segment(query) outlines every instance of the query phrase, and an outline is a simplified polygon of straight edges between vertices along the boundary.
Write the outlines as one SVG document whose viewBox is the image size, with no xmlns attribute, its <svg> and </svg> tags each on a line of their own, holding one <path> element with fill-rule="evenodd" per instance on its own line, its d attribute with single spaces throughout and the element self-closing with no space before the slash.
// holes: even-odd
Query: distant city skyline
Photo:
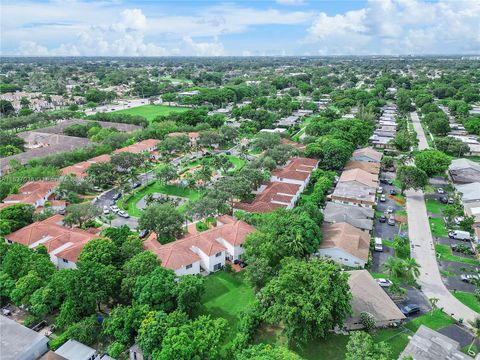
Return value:
<svg viewBox="0 0 480 360">
<path fill-rule="evenodd" d="M 455 1 L 393 0 L 324 1 L 304 0 L 238 1 L 105 1 L 56 0 L 46 1 L 21 0 L 17 1 L 3 0 L 1 6 L 1 55 L 48 56 L 285 56 L 449 54 L 467 55 L 480 53 L 480 0 Z"/>
</svg>

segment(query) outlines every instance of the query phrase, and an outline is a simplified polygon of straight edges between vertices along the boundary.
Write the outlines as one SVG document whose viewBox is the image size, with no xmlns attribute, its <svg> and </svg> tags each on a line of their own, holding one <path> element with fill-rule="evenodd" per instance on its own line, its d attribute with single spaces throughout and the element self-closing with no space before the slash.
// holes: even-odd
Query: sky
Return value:
<svg viewBox="0 0 480 360">
<path fill-rule="evenodd" d="M 480 0 L 295 0 L 225 1 L 101 0 L 0 0 L 0 55 L 47 56 L 316 56 L 333 55 L 480 54 Z"/>
</svg>

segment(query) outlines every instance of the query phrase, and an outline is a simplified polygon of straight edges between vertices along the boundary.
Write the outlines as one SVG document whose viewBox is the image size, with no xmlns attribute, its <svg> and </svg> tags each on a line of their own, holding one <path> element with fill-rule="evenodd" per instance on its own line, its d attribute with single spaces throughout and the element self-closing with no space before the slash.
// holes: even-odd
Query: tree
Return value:
<svg viewBox="0 0 480 360">
<path fill-rule="evenodd" d="M 176 286 L 175 293 L 177 304 L 178 310 L 184 312 L 189 315 L 193 315 L 195 311 L 199 306 L 201 297 L 205 291 L 204 286 L 204 281 L 203 277 L 196 276 L 192 275 L 185 275 L 180 278 Z"/>
<path fill-rule="evenodd" d="M 166 164 L 159 166 L 156 170 L 156 175 L 159 180 L 165 184 L 177 178 L 178 176 L 177 172 L 174 166 L 170 164 Z"/>
<path fill-rule="evenodd" d="M 280 143 L 280 135 L 276 133 L 263 132 L 259 132 L 253 141 L 253 146 L 255 149 L 264 150 L 271 148 Z"/>
<path fill-rule="evenodd" d="M 0 100 L 0 113 L 3 115 L 7 115 L 7 116 L 15 113 L 15 110 L 11 102 L 6 100 L 2 100 L 4 99 Z"/>
<path fill-rule="evenodd" d="M 450 156 L 457 157 L 462 157 L 470 151 L 469 144 L 465 143 L 458 139 L 451 137 L 439 137 L 435 139 L 435 147 L 439 150 Z"/>
<path fill-rule="evenodd" d="M 100 215 L 101 213 L 100 209 L 94 205 L 89 203 L 82 203 L 80 204 L 74 204 L 67 206 L 66 211 L 66 215 L 64 219 L 64 223 L 70 226 L 75 226 L 77 223 L 79 227 L 82 227 L 84 223 Z"/>
<path fill-rule="evenodd" d="M 370 313 L 366 312 L 362 312 L 361 314 L 360 312 L 360 321 L 366 330 L 369 331 L 375 328 L 376 324 L 376 320 L 374 316 Z"/>
<path fill-rule="evenodd" d="M 130 346 L 134 341 L 143 320 L 148 315 L 148 306 L 144 305 L 137 305 L 127 306 L 117 305 L 110 313 L 103 323 L 103 330 L 104 334 L 111 336 L 118 342 L 126 346 Z"/>
<path fill-rule="evenodd" d="M 386 270 L 389 275 L 396 278 L 401 277 L 403 269 L 402 262 L 401 264 L 401 259 L 393 257 L 389 257 L 385 262 L 382 267 Z"/>
<path fill-rule="evenodd" d="M 282 323 L 284 328 L 283 332 L 290 342 L 297 343 L 303 343 L 315 337 L 323 338 L 336 326 L 341 327 L 346 317 L 351 311 L 351 296 L 348 283 L 348 274 L 341 271 L 338 265 L 317 259 L 301 260 L 287 258 L 282 261 L 278 276 L 269 281 L 258 295 L 259 300 L 263 307 L 263 318 L 267 323 L 274 324 Z"/>
<path fill-rule="evenodd" d="M 112 240 L 105 238 L 96 238 L 86 244 L 83 249 L 79 256 L 78 260 L 81 262 L 100 263 L 104 265 L 115 265 L 119 258 L 119 251 L 118 247 L 114 244 Z"/>
<path fill-rule="evenodd" d="M 117 168 L 119 172 L 128 173 L 133 173 L 144 164 L 145 159 L 142 154 L 136 154 L 128 152 L 117 153 L 112 155 L 111 159 L 111 163 Z"/>
<path fill-rule="evenodd" d="M 408 151 L 414 144 L 414 142 L 411 134 L 407 131 L 398 131 L 395 136 L 391 141 L 391 142 L 395 147 L 397 150 L 402 151 Z"/>
<path fill-rule="evenodd" d="M 461 230 L 471 232 L 475 223 L 475 216 L 467 216 L 460 222 L 460 226 Z"/>
<path fill-rule="evenodd" d="M 111 162 L 99 162 L 91 164 L 87 170 L 88 180 L 91 181 L 94 186 L 104 187 L 114 185 L 118 177 L 117 167 Z"/>
<path fill-rule="evenodd" d="M 354 150 L 352 144 L 347 141 L 334 138 L 330 136 L 320 136 L 315 143 L 308 144 L 306 147 L 305 154 L 308 157 L 314 157 L 319 159 L 321 168 L 328 170 L 338 170 L 342 168 L 351 156 Z"/>
<path fill-rule="evenodd" d="M 175 274 L 172 270 L 161 267 L 157 267 L 151 272 L 137 278 L 133 291 L 133 303 L 140 305 L 147 305 L 151 308 L 157 310 L 161 310 L 166 312 L 170 312 L 174 310 L 176 306 L 175 289 L 176 284 L 175 279 L 176 278 Z"/>
<path fill-rule="evenodd" d="M 368 333 L 360 331 L 355 331 L 351 333 L 346 349 L 347 348 L 345 360 L 386 360 L 391 359 L 391 350 L 388 344 L 384 342 L 374 343 L 373 339 Z"/>
<path fill-rule="evenodd" d="M 382 158 L 381 162 L 381 166 L 383 170 L 390 169 L 394 167 L 394 159 L 392 156 L 384 155 Z"/>
<path fill-rule="evenodd" d="M 413 189 L 417 190 L 422 188 L 428 184 L 428 176 L 426 172 L 414 166 L 400 166 L 397 170 L 397 178 L 400 182 L 401 186 L 401 190 L 402 196 L 406 189 Z"/>
<path fill-rule="evenodd" d="M 433 310 L 437 309 L 437 303 L 439 302 L 439 298 L 434 297 L 430 297 L 432 298 L 429 298 L 429 301 L 431 305 Z M 432 310 L 431 315 L 433 315 L 433 311 Z"/>
<path fill-rule="evenodd" d="M 416 261 L 414 258 L 409 258 L 404 260 L 405 273 L 409 276 L 413 278 L 418 278 L 420 275 L 420 266 Z"/>
<path fill-rule="evenodd" d="M 430 177 L 434 175 L 441 174 L 445 173 L 451 163 L 451 158 L 447 155 L 440 151 L 432 149 L 428 149 L 418 152 L 415 156 L 415 164 L 418 168 L 422 170 Z"/>
<path fill-rule="evenodd" d="M 213 131 L 204 131 L 202 132 L 201 132 L 199 137 L 198 139 L 198 143 L 200 146 L 207 147 L 217 147 L 220 143 L 221 141 L 220 136 L 217 132 Z"/>
<path fill-rule="evenodd" d="M 147 275 L 161 265 L 156 255 L 151 252 L 147 251 L 143 251 L 135 255 L 125 262 L 122 267 L 121 272 L 122 276 L 121 287 L 121 296 L 123 300 L 127 303 L 131 302 L 132 293 L 137 280 L 141 276 Z"/>
<path fill-rule="evenodd" d="M 446 136 L 450 131 L 451 130 L 449 121 L 445 118 L 438 118 L 431 121 L 428 125 L 428 127 L 431 133 L 438 136 Z"/>
<path fill-rule="evenodd" d="M 6 235 L 30 224 L 33 222 L 33 216 L 35 209 L 32 205 L 28 204 L 14 204 L 1 210 L 0 211 L 0 222 L 5 223 L 2 227 L 0 235 Z"/>
<path fill-rule="evenodd" d="M 145 208 L 140 217 L 139 222 L 139 227 L 142 229 L 153 231 L 157 234 L 157 239 L 160 243 L 164 244 L 172 241 L 179 237 L 183 234 L 183 217 L 174 207 L 168 204 L 151 204 Z"/>
<path fill-rule="evenodd" d="M 237 360 L 276 360 L 280 359 L 285 360 L 302 360 L 303 358 L 291 351 L 285 347 L 281 346 L 276 346 L 269 344 L 265 344 L 261 344 L 253 345 L 243 349 L 242 351 L 236 353 L 234 359 Z"/>
</svg>

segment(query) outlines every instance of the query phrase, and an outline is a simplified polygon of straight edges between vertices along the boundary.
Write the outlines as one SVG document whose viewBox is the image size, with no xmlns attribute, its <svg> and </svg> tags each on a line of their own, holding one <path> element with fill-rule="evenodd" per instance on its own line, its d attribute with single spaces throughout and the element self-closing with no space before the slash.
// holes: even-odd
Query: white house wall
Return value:
<svg viewBox="0 0 480 360">
<path fill-rule="evenodd" d="M 319 249 L 320 256 L 329 258 L 338 263 L 346 266 L 353 267 L 365 267 L 365 262 L 339 248 L 329 248 L 327 249 Z"/>
</svg>

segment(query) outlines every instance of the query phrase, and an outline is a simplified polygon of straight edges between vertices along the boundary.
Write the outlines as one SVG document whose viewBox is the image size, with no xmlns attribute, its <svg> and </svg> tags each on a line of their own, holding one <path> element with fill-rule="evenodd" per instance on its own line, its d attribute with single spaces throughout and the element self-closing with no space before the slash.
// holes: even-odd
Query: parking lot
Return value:
<svg viewBox="0 0 480 360">
<path fill-rule="evenodd" d="M 379 219 L 375 219 L 375 230 L 374 232 L 376 237 L 379 237 L 383 240 L 388 240 L 392 241 L 395 235 L 401 235 L 407 233 L 406 226 L 402 226 L 400 230 L 400 225 L 397 221 L 394 225 L 390 225 L 386 222 L 382 223 Z M 385 213 L 389 208 L 393 210 L 392 214 L 395 215 L 400 211 L 404 211 L 404 207 L 400 206 L 396 201 L 392 199 L 393 195 L 390 195 L 390 191 L 393 190 L 399 195 L 400 190 L 393 185 L 381 184 L 385 198 L 385 202 L 378 201 L 377 207 L 377 211 L 380 212 Z M 378 194 L 377 199 L 381 196 Z"/>
</svg>

